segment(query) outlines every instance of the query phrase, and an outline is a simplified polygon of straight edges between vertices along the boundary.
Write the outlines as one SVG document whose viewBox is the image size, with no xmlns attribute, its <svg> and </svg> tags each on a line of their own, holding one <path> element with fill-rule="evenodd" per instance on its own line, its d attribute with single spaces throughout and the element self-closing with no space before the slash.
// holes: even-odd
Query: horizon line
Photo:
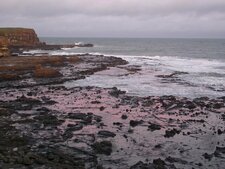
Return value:
<svg viewBox="0 0 225 169">
<path fill-rule="evenodd" d="M 98 36 L 100 37 L 90 36 L 91 37 L 83 36 L 84 37 L 80 36 L 75 37 L 77 36 L 39 36 L 39 38 L 91 38 L 102 39 L 106 38 L 111 39 L 212 39 L 225 40 L 225 37 L 220 37 L 222 38 L 216 37 L 111 37 L 109 36 L 110 37 L 104 36 L 106 37 L 102 37 Z"/>
</svg>

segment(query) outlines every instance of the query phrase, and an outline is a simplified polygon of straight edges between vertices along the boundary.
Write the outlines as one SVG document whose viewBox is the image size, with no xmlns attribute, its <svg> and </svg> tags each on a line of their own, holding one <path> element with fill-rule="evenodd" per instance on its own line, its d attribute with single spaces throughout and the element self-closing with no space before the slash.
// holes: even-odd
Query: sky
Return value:
<svg viewBox="0 0 225 169">
<path fill-rule="evenodd" d="M 0 7 L 0 27 L 23 27 L 34 28 L 38 35 L 44 37 L 129 37 L 152 38 L 225 38 L 225 0 L 2 0 Z"/>
</svg>

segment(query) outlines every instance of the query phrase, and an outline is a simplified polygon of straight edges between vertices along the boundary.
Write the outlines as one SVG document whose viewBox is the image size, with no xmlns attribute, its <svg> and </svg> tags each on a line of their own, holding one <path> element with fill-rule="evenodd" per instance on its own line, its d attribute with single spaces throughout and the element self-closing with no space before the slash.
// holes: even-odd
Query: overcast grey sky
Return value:
<svg viewBox="0 0 225 169">
<path fill-rule="evenodd" d="M 29 27 L 35 29 L 39 36 L 55 36 L 78 37 L 204 37 L 225 38 L 225 0 L 2 0 L 0 7 L 0 27 Z"/>
</svg>

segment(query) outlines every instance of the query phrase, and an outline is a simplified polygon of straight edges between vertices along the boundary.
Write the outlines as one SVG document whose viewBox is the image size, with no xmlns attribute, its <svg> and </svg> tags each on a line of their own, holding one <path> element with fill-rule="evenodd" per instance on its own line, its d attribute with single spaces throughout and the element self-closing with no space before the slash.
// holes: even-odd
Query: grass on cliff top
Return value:
<svg viewBox="0 0 225 169">
<path fill-rule="evenodd" d="M 10 28 L 5 27 L 7 28 L 0 28 L 0 35 L 3 35 L 9 33 L 14 33 L 26 31 L 35 31 L 33 29 L 29 28 L 12 28 L 8 27 Z"/>
</svg>

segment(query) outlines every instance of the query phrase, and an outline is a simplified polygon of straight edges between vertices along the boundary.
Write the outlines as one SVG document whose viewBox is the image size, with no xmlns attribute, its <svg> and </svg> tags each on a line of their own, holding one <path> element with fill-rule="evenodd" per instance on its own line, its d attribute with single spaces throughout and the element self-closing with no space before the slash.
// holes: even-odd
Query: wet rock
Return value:
<svg viewBox="0 0 225 169">
<path fill-rule="evenodd" d="M 98 134 L 99 136 L 106 137 L 114 137 L 117 135 L 114 133 L 109 131 L 103 130 L 101 131 L 99 131 Z"/>
<path fill-rule="evenodd" d="M 159 130 L 161 129 L 161 126 L 157 124 L 151 123 L 148 127 L 148 129 L 152 131 Z"/>
<path fill-rule="evenodd" d="M 40 103 L 41 105 L 41 101 L 36 99 L 30 98 L 28 98 L 23 95 L 16 100 L 17 101 L 18 101 L 22 103 L 35 104 L 39 105 Z"/>
<path fill-rule="evenodd" d="M 96 100 L 95 101 L 91 101 L 91 104 L 100 104 L 101 102 Z"/>
<path fill-rule="evenodd" d="M 224 103 L 216 103 L 211 106 L 215 109 L 219 109 L 223 107 L 224 107 Z"/>
<path fill-rule="evenodd" d="M 187 161 L 183 160 L 182 159 L 169 156 L 169 158 L 168 156 L 165 160 L 169 162 L 170 163 L 174 163 L 187 164 Z"/>
<path fill-rule="evenodd" d="M 109 93 L 110 95 L 116 97 L 117 97 L 121 94 L 125 94 L 127 92 L 119 90 L 115 87 L 114 88 L 113 87 L 111 91 L 109 91 Z"/>
<path fill-rule="evenodd" d="M 31 153 L 27 153 L 24 157 L 23 160 L 23 164 L 28 165 L 29 165 L 33 164 L 35 159 L 35 155 L 34 154 L 30 152 Z"/>
<path fill-rule="evenodd" d="M 128 129 L 128 133 L 133 133 L 134 130 L 130 128 Z"/>
<path fill-rule="evenodd" d="M 4 108 L 0 108 L 0 117 L 3 116 L 9 116 L 13 114 L 14 112 L 15 114 L 15 111 Z"/>
<path fill-rule="evenodd" d="M 144 163 L 141 161 L 138 162 L 129 168 L 132 169 L 155 169 L 154 165 L 150 163 L 149 164 L 145 163 Z"/>
<path fill-rule="evenodd" d="M 218 135 L 220 135 L 224 133 L 221 129 L 218 129 L 217 131 Z"/>
<path fill-rule="evenodd" d="M 143 123 L 143 121 L 141 119 L 140 121 L 136 120 L 130 120 L 130 125 L 131 127 L 135 127 Z"/>
<path fill-rule="evenodd" d="M 45 114 L 47 113 L 43 113 L 38 116 L 34 117 L 35 120 L 39 120 L 38 121 L 46 126 L 57 126 L 61 124 L 62 124 L 63 121 L 59 120 L 58 119 L 55 115 L 47 114 L 49 113 Z"/>
<path fill-rule="evenodd" d="M 169 137 L 173 137 L 175 134 L 179 134 L 180 132 L 181 131 L 174 128 L 171 130 L 166 130 L 165 133 L 164 137 L 169 138 Z"/>
<path fill-rule="evenodd" d="M 170 73 L 172 74 L 162 75 L 156 75 L 156 77 L 163 78 L 174 78 L 178 76 L 176 75 L 188 74 L 188 72 L 174 71 L 176 72 Z"/>
<path fill-rule="evenodd" d="M 92 145 L 92 146 L 94 150 L 97 154 L 101 154 L 110 155 L 112 152 L 112 143 L 109 141 L 100 141 L 102 142 L 97 142 Z"/>
<path fill-rule="evenodd" d="M 37 111 L 47 113 L 51 111 L 49 109 L 45 107 L 40 107 L 42 108 L 38 108 Z"/>
<path fill-rule="evenodd" d="M 83 120 L 83 123 L 88 124 L 90 124 L 92 122 L 92 118 L 93 118 L 92 114 L 78 113 L 69 113 L 68 116 L 68 118 L 72 119 L 76 119 Z"/>
<path fill-rule="evenodd" d="M 119 107 L 118 103 L 117 105 L 116 103 L 115 105 L 111 107 L 114 109 L 118 109 Z"/>
<path fill-rule="evenodd" d="M 173 164 L 169 165 L 165 163 L 162 159 L 158 158 L 159 159 L 154 159 L 153 161 L 154 169 L 176 169 L 176 168 Z"/>
<path fill-rule="evenodd" d="M 100 116 L 96 116 L 96 115 L 93 117 L 95 121 L 99 123 L 100 122 L 102 121 L 102 117 Z"/>
<path fill-rule="evenodd" d="M 28 92 L 27 95 L 28 96 L 32 96 L 35 95 L 31 92 Z"/>
<path fill-rule="evenodd" d="M 197 163 L 195 164 L 199 166 L 200 167 L 204 165 L 201 163 Z"/>
<path fill-rule="evenodd" d="M 222 114 L 221 117 L 222 120 L 225 121 L 225 114 Z"/>
<path fill-rule="evenodd" d="M 154 158 L 153 163 L 144 163 L 141 161 L 138 162 L 134 165 L 129 168 L 132 169 L 175 169 L 177 168 L 173 165 L 167 165 L 164 161 L 159 158 L 160 159 L 155 159 Z"/>
<path fill-rule="evenodd" d="M 162 146 L 161 144 L 158 144 L 154 146 L 155 149 L 159 149 L 163 147 Z"/>
<path fill-rule="evenodd" d="M 83 127 L 83 125 L 82 124 L 78 124 L 74 125 L 72 124 L 67 125 L 68 129 L 67 130 L 73 131 L 77 131 L 82 129 Z"/>
<path fill-rule="evenodd" d="M 128 118 L 129 117 L 125 114 L 124 114 L 120 117 L 124 120 Z"/>
<path fill-rule="evenodd" d="M 101 111 L 102 111 L 106 108 L 103 106 L 102 106 L 98 109 Z"/>
<path fill-rule="evenodd" d="M 113 122 L 113 126 L 114 125 L 121 127 L 123 126 L 123 124 L 119 122 Z"/>
<path fill-rule="evenodd" d="M 196 108 L 196 104 L 195 106 L 194 102 L 188 101 L 184 104 L 184 108 L 185 107 L 189 109 L 195 109 Z"/>
<path fill-rule="evenodd" d="M 65 130 L 65 131 L 62 136 L 63 140 L 67 140 L 72 138 L 73 136 L 73 131 L 71 130 Z"/>
<path fill-rule="evenodd" d="M 202 156 L 206 159 L 210 161 L 212 159 L 213 155 L 213 154 L 204 153 Z"/>
<path fill-rule="evenodd" d="M 225 147 L 219 147 L 217 146 L 215 151 L 214 154 L 216 157 L 223 157 L 225 154 Z"/>
</svg>

